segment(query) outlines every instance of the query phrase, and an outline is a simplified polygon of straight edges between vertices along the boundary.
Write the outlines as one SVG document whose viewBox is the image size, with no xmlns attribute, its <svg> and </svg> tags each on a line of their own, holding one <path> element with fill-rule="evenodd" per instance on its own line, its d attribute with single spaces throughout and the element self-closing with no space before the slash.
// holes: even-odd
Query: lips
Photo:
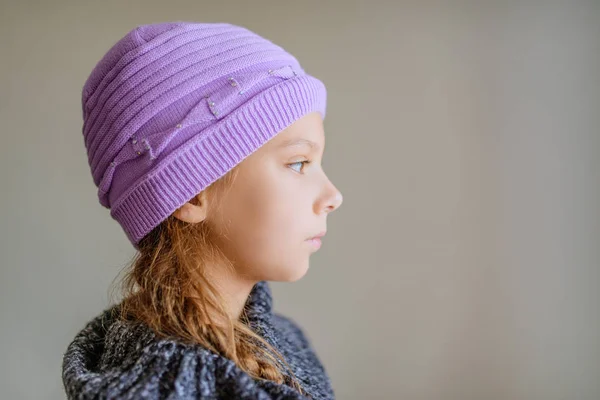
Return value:
<svg viewBox="0 0 600 400">
<path fill-rule="evenodd" d="M 316 238 L 313 238 L 306 241 L 311 244 L 315 249 L 319 249 L 321 247 L 322 243 L 320 238 L 318 237 L 314 237 Z"/>
<path fill-rule="evenodd" d="M 319 233 L 318 234 L 307 239 L 307 240 L 318 239 L 322 238 L 324 235 L 325 237 L 326 231 L 323 231 Z"/>
</svg>

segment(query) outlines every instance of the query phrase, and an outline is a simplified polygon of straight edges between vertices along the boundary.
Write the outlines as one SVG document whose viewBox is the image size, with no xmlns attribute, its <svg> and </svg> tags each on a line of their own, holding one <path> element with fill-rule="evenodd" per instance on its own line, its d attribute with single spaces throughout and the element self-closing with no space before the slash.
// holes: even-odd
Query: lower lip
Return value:
<svg viewBox="0 0 600 400">
<path fill-rule="evenodd" d="M 309 242 L 318 249 L 319 248 L 320 248 L 322 243 L 320 238 L 315 238 L 307 240 Z"/>
</svg>

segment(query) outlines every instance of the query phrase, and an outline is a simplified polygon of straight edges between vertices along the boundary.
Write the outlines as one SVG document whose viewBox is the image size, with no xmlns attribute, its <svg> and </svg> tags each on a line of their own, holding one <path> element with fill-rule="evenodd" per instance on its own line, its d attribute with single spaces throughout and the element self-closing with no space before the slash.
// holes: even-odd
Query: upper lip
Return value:
<svg viewBox="0 0 600 400">
<path fill-rule="evenodd" d="M 310 239 L 318 238 L 323 237 L 326 233 L 326 231 L 323 231 L 309 238 Z"/>
</svg>

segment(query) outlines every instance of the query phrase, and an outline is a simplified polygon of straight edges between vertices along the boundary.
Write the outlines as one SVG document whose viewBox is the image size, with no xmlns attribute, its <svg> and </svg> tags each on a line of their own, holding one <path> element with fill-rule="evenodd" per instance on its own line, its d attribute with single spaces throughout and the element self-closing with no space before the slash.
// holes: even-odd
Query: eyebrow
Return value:
<svg viewBox="0 0 600 400">
<path fill-rule="evenodd" d="M 296 146 L 309 146 L 311 149 L 316 150 L 320 149 L 320 145 L 310 140 L 302 138 L 296 138 L 294 139 L 289 139 L 281 143 L 279 147 L 284 148 Z"/>
</svg>

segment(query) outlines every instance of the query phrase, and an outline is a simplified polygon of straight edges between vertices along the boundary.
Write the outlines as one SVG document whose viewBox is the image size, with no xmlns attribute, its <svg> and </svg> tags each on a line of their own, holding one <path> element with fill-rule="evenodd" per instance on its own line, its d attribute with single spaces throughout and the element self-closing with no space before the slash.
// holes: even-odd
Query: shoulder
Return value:
<svg viewBox="0 0 600 400">
<path fill-rule="evenodd" d="M 78 333 L 65 352 L 63 362 L 63 381 L 68 399 L 95 399 L 102 398 L 125 399 L 196 399 L 200 398 L 219 399 L 305 399 L 291 387 L 270 382 L 258 382 L 242 370 L 231 360 L 200 346 L 187 344 L 174 339 L 156 337 L 148 328 L 143 325 L 111 320 L 105 314 L 89 323 Z"/>
</svg>

